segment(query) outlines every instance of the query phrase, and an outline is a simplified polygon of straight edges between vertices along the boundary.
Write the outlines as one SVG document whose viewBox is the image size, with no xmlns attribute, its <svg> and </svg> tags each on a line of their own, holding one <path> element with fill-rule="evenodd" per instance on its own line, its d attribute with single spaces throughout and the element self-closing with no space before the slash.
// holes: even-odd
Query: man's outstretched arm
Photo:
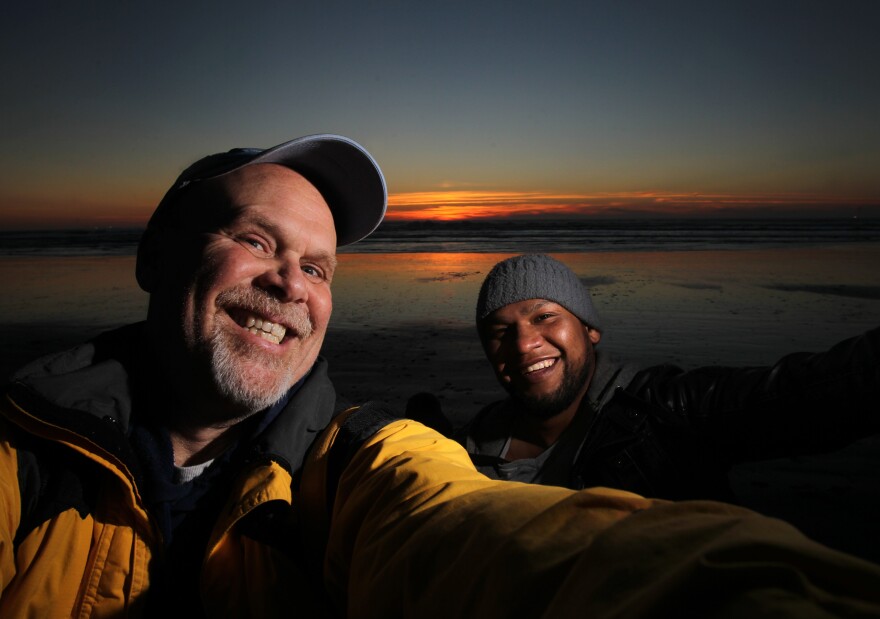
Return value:
<svg viewBox="0 0 880 619">
<path fill-rule="evenodd" d="M 331 596 L 350 617 L 547 616 L 645 617 L 650 616 L 810 616 L 822 610 L 843 616 L 860 610 L 880 612 L 880 567 L 831 550 L 805 538 L 789 525 L 737 507 L 711 502 L 673 503 L 646 499 L 630 493 L 605 489 L 575 490 L 490 480 L 476 472 L 461 446 L 414 421 L 392 421 L 364 441 L 353 453 L 338 478 L 338 484 L 322 486 L 329 492 L 324 578 Z M 330 427 L 328 441 L 315 452 L 304 473 L 304 486 L 311 475 L 327 483 L 326 466 L 336 428 Z"/>
<path fill-rule="evenodd" d="M 783 356 L 774 366 L 745 368 L 707 367 L 685 372 L 677 368 L 647 370 L 636 376 L 626 391 L 668 413 L 670 423 L 685 423 L 710 448 L 728 453 L 733 461 L 768 458 L 831 450 L 880 431 L 880 327 L 846 340 L 821 353 L 796 353 Z"/>
</svg>

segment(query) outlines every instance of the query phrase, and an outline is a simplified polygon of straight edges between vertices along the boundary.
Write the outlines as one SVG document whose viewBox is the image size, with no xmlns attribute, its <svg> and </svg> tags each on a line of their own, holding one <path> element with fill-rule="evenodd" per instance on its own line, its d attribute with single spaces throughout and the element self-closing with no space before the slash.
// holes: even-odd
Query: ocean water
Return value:
<svg viewBox="0 0 880 619">
<path fill-rule="evenodd" d="M 481 281 L 497 261 L 519 252 L 547 252 L 565 261 L 589 287 L 605 328 L 602 346 L 613 353 L 632 353 L 649 362 L 671 361 L 687 366 L 710 364 L 765 364 L 788 351 L 821 349 L 880 323 L 880 220 L 839 220 L 708 221 L 704 220 L 607 221 L 486 224 L 385 222 L 374 235 L 342 252 L 333 285 L 334 311 L 326 348 L 338 356 L 337 369 L 356 360 L 346 356 L 354 337 L 364 338 L 356 359 L 378 372 L 365 383 L 383 382 L 382 371 L 402 358 L 399 351 L 421 350 L 422 357 L 407 360 L 415 367 L 445 355 L 467 361 L 483 356 L 473 335 L 473 309 Z M 0 232 L 0 326 L 1 372 L 43 352 L 55 350 L 119 325 L 144 319 L 148 298 L 133 278 L 139 229 Z M 421 374 L 442 376 L 441 370 L 414 371 L 413 378 Z"/>
<path fill-rule="evenodd" d="M 370 237 L 353 247 L 351 251 L 363 253 L 371 252 L 560 253 L 623 251 L 662 251 L 780 247 L 850 243 L 868 243 L 880 241 L 880 219 L 864 220 L 847 218 L 825 219 L 718 220 L 669 218 L 657 219 L 585 219 L 563 221 L 508 220 L 489 223 L 482 221 L 438 222 L 386 222 Z"/>
<path fill-rule="evenodd" d="M 386 221 L 368 238 L 349 247 L 341 248 L 340 253 L 561 253 L 627 251 L 665 251 L 717 249 L 770 248 L 880 242 L 880 219 L 857 219 L 842 217 L 835 219 L 727 219 L 722 220 L 666 218 L 660 219 L 585 219 L 565 221 L 508 220 L 504 221 L 409 222 Z M 69 230 L 0 231 L 0 256 L 93 256 L 134 255 L 142 230 L 135 228 L 95 228 Z"/>
<path fill-rule="evenodd" d="M 0 231 L 0 256 L 39 256 L 50 257 L 79 256 L 112 256 L 135 255 L 142 232 L 141 228 L 93 228 L 91 229 Z"/>
</svg>

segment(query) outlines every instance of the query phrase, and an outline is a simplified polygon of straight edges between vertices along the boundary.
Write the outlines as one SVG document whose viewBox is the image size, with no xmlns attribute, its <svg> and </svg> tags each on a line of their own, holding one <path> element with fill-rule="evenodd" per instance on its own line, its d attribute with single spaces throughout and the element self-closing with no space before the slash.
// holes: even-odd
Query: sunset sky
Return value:
<svg viewBox="0 0 880 619">
<path fill-rule="evenodd" d="M 386 173 L 390 193 L 389 219 L 457 219 L 469 217 L 626 215 L 663 213 L 714 216 L 749 214 L 880 216 L 880 1 L 846 1 L 540 2 L 332 2 L 123 2 L 35 2 L 5 4 L 0 21 L 3 96 L 0 100 L 0 228 L 125 225 L 142 225 L 172 180 L 191 160 L 239 145 L 267 147 L 304 134 L 328 132 L 345 134 L 368 147 Z"/>
</svg>

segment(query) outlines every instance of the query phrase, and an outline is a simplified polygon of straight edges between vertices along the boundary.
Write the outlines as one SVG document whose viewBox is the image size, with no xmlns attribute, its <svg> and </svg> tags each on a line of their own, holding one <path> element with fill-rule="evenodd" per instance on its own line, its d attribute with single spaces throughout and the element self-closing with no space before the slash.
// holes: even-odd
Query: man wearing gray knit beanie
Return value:
<svg viewBox="0 0 880 619">
<path fill-rule="evenodd" d="M 595 347 L 601 339 L 601 324 L 588 289 L 565 264 L 547 255 L 528 254 L 509 258 L 495 265 L 481 286 L 476 309 L 476 323 L 483 347 L 500 383 L 511 396 L 493 409 L 495 414 L 484 415 L 469 426 L 470 435 L 465 443 L 471 453 L 496 455 L 505 461 L 482 471 L 490 476 L 525 481 L 563 485 L 571 462 L 545 461 L 560 437 L 576 417 L 596 373 L 598 356 Z M 599 377 L 604 384 L 624 367 L 613 364 Z M 631 378 L 636 369 L 627 367 L 626 375 Z M 504 426 L 504 431 L 496 434 L 499 425 Z M 488 423 L 488 429 L 480 421 Z"/>
<path fill-rule="evenodd" d="M 510 258 L 495 265 L 481 286 L 476 311 L 476 318 L 483 345 L 501 383 L 526 408 L 539 418 L 551 417 L 556 421 L 554 425 L 560 432 L 571 419 L 591 379 L 595 364 L 594 346 L 601 340 L 601 327 L 588 290 L 566 265 L 546 255 L 523 255 Z M 554 342 L 554 347 L 521 357 L 518 349 L 513 351 L 514 362 L 508 359 L 513 335 L 527 328 L 533 335 Z M 538 340 L 534 338 L 519 345 L 532 346 Z M 515 442 L 511 447 L 516 455 L 521 444 Z"/>
<path fill-rule="evenodd" d="M 727 481 L 731 466 L 740 462 L 796 453 L 826 451 L 880 431 L 876 406 L 880 403 L 879 328 L 843 342 L 824 353 L 789 355 L 767 368 L 701 368 L 687 372 L 670 364 L 646 368 L 622 362 L 598 350 L 603 328 L 587 287 L 569 267 L 547 255 L 519 255 L 501 261 L 492 268 L 481 287 L 476 306 L 476 325 L 483 349 L 508 398 L 488 405 L 455 434 L 481 472 L 493 478 L 578 488 L 608 486 L 658 498 L 736 500 Z M 828 410 L 835 410 L 834 421 L 829 423 Z"/>
</svg>

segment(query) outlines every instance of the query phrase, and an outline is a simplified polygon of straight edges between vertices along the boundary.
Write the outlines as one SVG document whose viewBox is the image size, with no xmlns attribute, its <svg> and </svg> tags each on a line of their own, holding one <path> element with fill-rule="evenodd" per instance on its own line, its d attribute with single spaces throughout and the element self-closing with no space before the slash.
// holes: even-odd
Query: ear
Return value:
<svg viewBox="0 0 880 619">
<path fill-rule="evenodd" d="M 146 292 L 150 293 L 155 285 L 157 280 L 160 268 L 161 240 L 161 233 L 154 229 L 147 229 L 143 234 L 138 247 L 136 266 L 136 277 L 139 287 Z"/>
<path fill-rule="evenodd" d="M 601 332 L 595 329 L 585 325 L 587 332 L 588 337 L 592 344 L 595 345 L 599 343 L 601 339 Z"/>
</svg>

